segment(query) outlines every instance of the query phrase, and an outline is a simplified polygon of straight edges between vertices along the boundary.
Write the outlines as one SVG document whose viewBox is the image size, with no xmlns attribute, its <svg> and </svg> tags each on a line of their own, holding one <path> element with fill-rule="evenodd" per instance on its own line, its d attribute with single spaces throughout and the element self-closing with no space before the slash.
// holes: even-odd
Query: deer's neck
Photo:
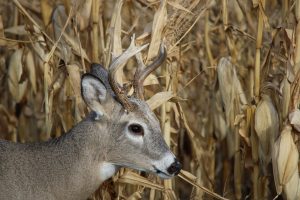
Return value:
<svg viewBox="0 0 300 200">
<path fill-rule="evenodd" d="M 95 123 L 91 117 L 86 117 L 88 118 L 79 123 L 67 133 L 60 137 L 43 143 L 35 143 L 19 144 L 3 141 L 0 146 L 0 183 L 5 183 L 0 185 L 0 199 L 19 199 L 20 197 L 25 200 L 38 199 L 53 199 L 76 200 L 86 199 L 94 192 L 95 192 L 102 182 L 113 175 L 117 168 L 106 162 L 106 152 L 110 143 L 107 125 L 109 125 L 109 121 L 101 123 Z"/>
<path fill-rule="evenodd" d="M 72 193 L 80 192 L 82 194 L 91 194 L 100 186 L 102 182 L 114 175 L 117 169 L 114 165 L 106 162 L 106 158 L 107 144 L 109 144 L 109 135 L 106 128 L 107 122 L 103 121 L 101 124 L 93 122 L 93 118 L 89 117 L 88 118 L 79 123 L 67 133 L 59 138 L 51 140 L 46 143 L 47 152 L 49 153 L 50 160 L 55 160 L 55 164 L 53 166 L 57 172 L 64 171 L 64 177 L 61 178 L 69 181 L 68 187 Z M 66 186 L 59 186 L 62 188 L 66 188 Z M 48 162 L 49 158 L 47 158 Z"/>
</svg>

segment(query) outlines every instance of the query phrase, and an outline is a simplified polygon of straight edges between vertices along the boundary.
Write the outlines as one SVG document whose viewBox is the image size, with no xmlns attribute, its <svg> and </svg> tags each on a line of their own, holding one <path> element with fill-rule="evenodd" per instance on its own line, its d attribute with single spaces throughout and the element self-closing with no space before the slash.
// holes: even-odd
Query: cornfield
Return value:
<svg viewBox="0 0 300 200">
<path fill-rule="evenodd" d="M 299 155 L 300 109 L 300 0 L 245 0 L 117 0 L 113 1 L 95 0 L 0 0 L 0 138 L 22 143 L 27 142 L 42 141 L 61 136 L 84 118 L 89 111 L 81 98 L 80 83 L 81 75 L 90 71 L 91 63 L 99 63 L 108 68 L 113 56 L 120 55 L 129 45 L 132 38 L 138 46 L 149 44 L 148 48 L 142 52 L 142 60 L 147 64 L 156 57 L 162 42 L 167 49 L 167 60 L 163 66 L 150 75 L 144 83 L 147 102 L 160 120 L 165 140 L 183 165 L 183 169 L 178 176 L 170 180 L 163 180 L 152 174 L 142 173 L 133 169 L 122 168 L 117 174 L 100 186 L 91 199 L 95 200 L 102 199 L 232 199 L 300 199 Z M 130 92 L 131 81 L 137 64 L 135 59 L 131 59 L 118 76 L 118 81 L 127 84 Z"/>
</svg>

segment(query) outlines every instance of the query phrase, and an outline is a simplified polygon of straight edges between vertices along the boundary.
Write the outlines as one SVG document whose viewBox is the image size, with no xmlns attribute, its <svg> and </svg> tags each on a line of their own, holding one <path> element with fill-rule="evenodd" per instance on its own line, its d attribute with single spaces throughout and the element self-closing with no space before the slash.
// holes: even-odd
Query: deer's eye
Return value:
<svg viewBox="0 0 300 200">
<path fill-rule="evenodd" d="M 129 126 L 129 131 L 135 135 L 142 136 L 144 135 L 144 131 L 142 126 L 138 124 L 132 124 L 130 125 Z"/>
</svg>

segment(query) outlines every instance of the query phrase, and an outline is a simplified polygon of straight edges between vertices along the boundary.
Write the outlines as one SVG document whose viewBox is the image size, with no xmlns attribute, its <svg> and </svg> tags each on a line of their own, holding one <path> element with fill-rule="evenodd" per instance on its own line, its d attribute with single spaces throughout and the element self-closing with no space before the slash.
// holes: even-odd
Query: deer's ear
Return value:
<svg viewBox="0 0 300 200">
<path fill-rule="evenodd" d="M 97 118 L 101 117 L 102 115 L 106 114 L 105 109 L 105 104 L 110 97 L 109 95 L 110 95 L 105 86 L 98 78 L 90 74 L 86 74 L 82 76 L 81 83 L 81 90 L 82 96 L 85 102 L 89 107 L 91 109 L 95 112 L 97 113 Z"/>
</svg>

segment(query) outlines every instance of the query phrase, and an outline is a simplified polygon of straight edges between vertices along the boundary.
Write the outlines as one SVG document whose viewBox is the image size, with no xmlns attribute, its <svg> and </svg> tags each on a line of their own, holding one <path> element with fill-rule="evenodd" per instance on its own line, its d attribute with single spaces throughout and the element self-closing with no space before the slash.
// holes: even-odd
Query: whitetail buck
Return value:
<svg viewBox="0 0 300 200">
<path fill-rule="evenodd" d="M 152 172 L 163 178 L 171 178 L 179 173 L 181 166 L 166 144 L 162 136 L 159 121 L 143 99 L 143 80 L 163 62 L 166 56 L 165 48 L 161 48 L 159 57 L 151 64 L 145 68 L 141 67 L 141 58 L 136 57 L 140 64 L 136 71 L 133 84 L 135 91 L 133 96 L 128 97 L 121 86 L 116 82 L 115 75 L 118 69 L 122 68 L 129 58 L 138 54 L 144 47 L 135 47 L 133 41 L 129 48 L 120 56 L 113 60 L 108 72 L 99 65 L 94 65 L 90 73 L 83 75 L 81 83 L 83 99 L 92 112 L 67 133 L 58 138 L 53 139 L 47 142 L 21 144 L 7 141 L 0 141 L 0 200 L 85 200 L 99 187 L 101 183 L 115 174 L 119 167 L 127 167 L 148 172 Z"/>
</svg>

